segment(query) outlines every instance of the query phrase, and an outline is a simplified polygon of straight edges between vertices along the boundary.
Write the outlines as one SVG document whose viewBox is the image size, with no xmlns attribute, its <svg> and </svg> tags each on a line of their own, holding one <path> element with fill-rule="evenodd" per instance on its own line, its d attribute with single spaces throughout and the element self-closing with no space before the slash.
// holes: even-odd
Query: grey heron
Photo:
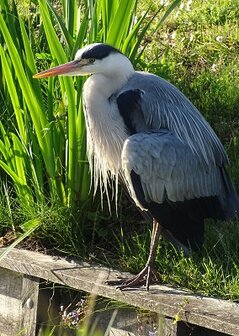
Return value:
<svg viewBox="0 0 239 336">
<path fill-rule="evenodd" d="M 228 158 L 223 146 L 211 127 L 193 104 L 176 87 L 160 77 L 149 73 L 135 71 L 129 59 L 117 49 L 107 44 L 96 43 L 84 47 L 77 52 L 73 61 L 36 74 L 34 77 L 41 78 L 58 75 L 68 76 L 77 75 L 83 76 L 90 75 L 84 84 L 83 93 L 84 111 L 87 129 L 87 143 L 90 168 L 93 176 L 95 189 L 100 186 L 102 192 L 107 192 L 109 179 L 114 179 L 117 188 L 118 180 L 124 185 L 132 201 L 152 223 L 152 231 L 149 258 L 143 270 L 133 278 L 119 280 L 119 289 L 146 284 L 147 290 L 154 273 L 154 265 L 159 237 L 161 233 L 186 252 L 189 248 L 195 250 L 200 249 L 204 241 L 204 219 L 209 218 L 225 220 L 232 219 L 237 213 L 239 206 L 238 196 L 225 168 L 228 163 Z"/>
</svg>

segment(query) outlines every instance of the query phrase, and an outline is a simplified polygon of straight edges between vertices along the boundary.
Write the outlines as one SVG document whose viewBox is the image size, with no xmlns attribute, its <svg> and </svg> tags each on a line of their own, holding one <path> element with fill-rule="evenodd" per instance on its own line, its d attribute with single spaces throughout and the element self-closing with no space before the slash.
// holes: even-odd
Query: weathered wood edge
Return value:
<svg viewBox="0 0 239 336">
<path fill-rule="evenodd" d="M 4 268 L 0 268 L 0 336 L 6 336 L 19 335 L 30 336 L 35 335 L 39 292 L 39 278 L 20 273 Z"/>
<path fill-rule="evenodd" d="M 118 276 L 125 276 L 129 274 L 121 273 L 99 265 L 89 264 L 76 259 L 69 261 L 64 259 L 25 250 L 13 249 L 4 259 L 0 261 L 0 267 L 8 269 L 40 278 L 56 283 L 65 285 L 72 288 L 95 294 L 158 313 L 170 317 L 174 317 L 177 313 L 183 321 L 232 335 L 239 336 L 239 305 L 228 301 L 194 295 L 188 292 L 161 285 L 152 285 L 149 292 L 142 289 L 121 291 L 104 283 L 106 279 L 114 279 Z M 0 252 L 4 249 L 0 249 Z"/>
</svg>

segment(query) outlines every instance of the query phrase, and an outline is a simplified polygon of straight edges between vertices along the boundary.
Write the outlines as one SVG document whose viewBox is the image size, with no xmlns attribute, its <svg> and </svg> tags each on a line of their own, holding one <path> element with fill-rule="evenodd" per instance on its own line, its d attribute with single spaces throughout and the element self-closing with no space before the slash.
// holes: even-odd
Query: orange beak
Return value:
<svg viewBox="0 0 239 336">
<path fill-rule="evenodd" d="M 41 72 L 34 75 L 33 74 L 33 78 L 44 78 L 51 77 L 59 75 L 68 76 L 72 76 L 76 74 L 77 74 L 77 69 L 79 72 L 79 69 L 81 66 L 78 61 L 73 61 L 66 63 Z"/>
</svg>

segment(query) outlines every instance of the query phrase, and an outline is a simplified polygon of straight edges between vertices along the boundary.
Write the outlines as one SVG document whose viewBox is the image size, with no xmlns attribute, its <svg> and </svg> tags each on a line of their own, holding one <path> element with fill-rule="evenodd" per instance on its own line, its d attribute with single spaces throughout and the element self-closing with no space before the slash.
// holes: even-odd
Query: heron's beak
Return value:
<svg viewBox="0 0 239 336">
<path fill-rule="evenodd" d="M 81 64 L 81 62 L 77 61 L 72 61 L 67 63 L 66 63 L 41 72 L 34 75 L 33 74 L 33 78 L 44 78 L 51 77 L 59 75 L 66 76 L 72 76 L 78 74 L 80 71 L 81 66 L 85 64 Z"/>
</svg>

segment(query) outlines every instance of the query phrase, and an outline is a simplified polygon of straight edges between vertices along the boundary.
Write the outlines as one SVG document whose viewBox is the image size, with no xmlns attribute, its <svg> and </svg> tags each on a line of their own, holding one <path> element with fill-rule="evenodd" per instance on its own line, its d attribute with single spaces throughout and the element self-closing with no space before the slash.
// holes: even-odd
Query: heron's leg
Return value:
<svg viewBox="0 0 239 336">
<path fill-rule="evenodd" d="M 151 237 L 150 250 L 148 259 L 145 266 L 141 272 L 137 275 L 134 277 L 127 279 L 121 279 L 113 281 L 108 281 L 108 284 L 113 285 L 118 285 L 119 290 L 120 289 L 124 289 L 128 287 L 139 286 L 144 284 L 145 283 L 147 291 L 149 289 L 149 285 L 152 280 L 152 276 L 156 277 L 154 270 L 154 265 L 156 256 L 159 237 L 162 232 L 163 229 L 161 225 L 155 220 L 153 220 L 153 224 Z"/>
<path fill-rule="evenodd" d="M 154 265 L 157 253 L 157 250 L 159 238 L 163 230 L 163 228 L 154 218 L 153 220 L 152 231 L 151 235 L 150 250 L 148 259 L 146 265 L 148 272 L 147 271 L 146 284 L 146 289 L 149 290 L 149 285 L 152 278 L 152 275 L 154 275 Z"/>
</svg>

